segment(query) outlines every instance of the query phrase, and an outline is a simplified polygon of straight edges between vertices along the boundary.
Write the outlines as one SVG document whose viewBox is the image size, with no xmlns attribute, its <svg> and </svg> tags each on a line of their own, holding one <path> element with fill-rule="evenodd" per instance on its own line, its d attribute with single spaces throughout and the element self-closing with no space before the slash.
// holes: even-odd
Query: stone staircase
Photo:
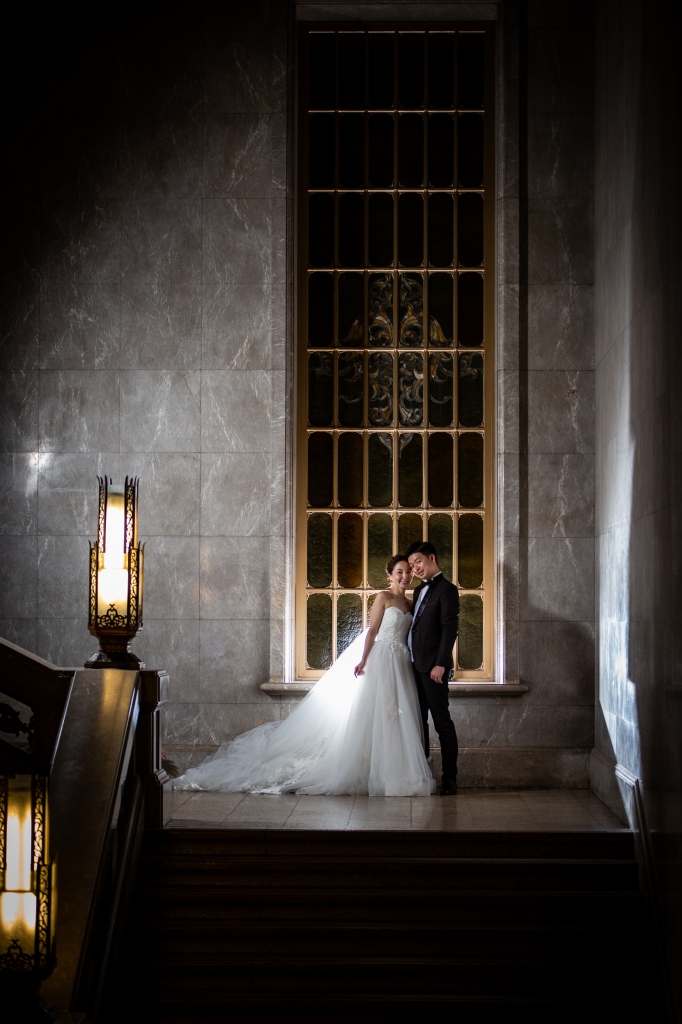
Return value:
<svg viewBox="0 0 682 1024">
<path fill-rule="evenodd" d="M 648 1012 L 638 1019 L 663 1020 L 651 1012 L 656 985 L 649 970 L 632 836 L 629 832 L 406 832 L 171 829 L 146 833 L 131 926 L 131 961 L 123 976 L 133 980 L 140 1020 L 167 1024 L 287 1020 L 341 1021 L 422 1020 L 447 1013 L 449 1020 L 485 1022 L 629 1021 L 640 1006 Z"/>
</svg>

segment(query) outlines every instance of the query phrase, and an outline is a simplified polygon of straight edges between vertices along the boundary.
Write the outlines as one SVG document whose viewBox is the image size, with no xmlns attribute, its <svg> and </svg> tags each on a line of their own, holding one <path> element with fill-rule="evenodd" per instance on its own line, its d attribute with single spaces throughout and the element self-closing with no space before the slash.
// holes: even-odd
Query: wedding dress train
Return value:
<svg viewBox="0 0 682 1024">
<path fill-rule="evenodd" d="M 197 768 L 189 770 L 173 784 L 178 789 L 277 794 L 291 791 L 301 794 L 368 794 L 372 796 L 429 796 L 436 787 L 424 753 L 420 712 L 408 649 L 405 644 L 412 617 L 393 605 L 386 609 L 362 676 L 356 679 L 352 671 L 363 655 L 365 633 L 356 639 L 284 721 L 266 723 L 222 745 L 214 755 Z"/>
</svg>

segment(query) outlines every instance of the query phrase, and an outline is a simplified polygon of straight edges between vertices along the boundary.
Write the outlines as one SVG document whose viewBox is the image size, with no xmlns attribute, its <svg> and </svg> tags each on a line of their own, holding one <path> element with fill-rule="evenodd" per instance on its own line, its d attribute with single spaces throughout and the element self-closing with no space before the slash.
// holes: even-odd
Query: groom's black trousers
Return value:
<svg viewBox="0 0 682 1024">
<path fill-rule="evenodd" d="M 455 727 L 449 712 L 449 693 L 446 678 L 439 684 L 435 683 L 428 673 L 419 672 L 413 664 L 412 666 L 417 688 L 423 727 L 424 746 L 427 759 L 430 753 L 428 715 L 430 710 L 436 731 L 440 740 L 442 759 L 443 777 L 455 782 L 457 775 L 458 741 Z"/>
</svg>

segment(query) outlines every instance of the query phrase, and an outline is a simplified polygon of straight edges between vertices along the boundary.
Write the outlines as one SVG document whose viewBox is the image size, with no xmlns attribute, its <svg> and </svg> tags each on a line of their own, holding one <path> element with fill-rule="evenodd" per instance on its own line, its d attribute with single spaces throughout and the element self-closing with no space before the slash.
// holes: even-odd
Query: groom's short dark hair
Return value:
<svg viewBox="0 0 682 1024">
<path fill-rule="evenodd" d="M 434 545 L 427 541 L 418 541 L 411 544 L 406 551 L 406 557 L 409 558 L 409 556 L 418 553 L 429 555 L 433 555 L 437 562 L 437 552 Z"/>
</svg>

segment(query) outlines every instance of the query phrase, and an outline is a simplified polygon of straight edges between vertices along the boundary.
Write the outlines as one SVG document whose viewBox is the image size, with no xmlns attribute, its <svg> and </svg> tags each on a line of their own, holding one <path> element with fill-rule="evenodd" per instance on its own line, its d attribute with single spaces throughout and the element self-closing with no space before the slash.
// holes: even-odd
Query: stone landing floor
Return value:
<svg viewBox="0 0 682 1024">
<path fill-rule="evenodd" d="M 178 791 L 173 794 L 173 810 L 169 828 L 183 828 L 351 830 L 520 831 L 619 831 L 626 828 L 622 821 L 588 790 L 528 790 L 506 791 L 465 790 L 452 797 L 409 798 L 405 797 L 377 798 L 345 796 L 319 796 L 231 794 Z"/>
</svg>

